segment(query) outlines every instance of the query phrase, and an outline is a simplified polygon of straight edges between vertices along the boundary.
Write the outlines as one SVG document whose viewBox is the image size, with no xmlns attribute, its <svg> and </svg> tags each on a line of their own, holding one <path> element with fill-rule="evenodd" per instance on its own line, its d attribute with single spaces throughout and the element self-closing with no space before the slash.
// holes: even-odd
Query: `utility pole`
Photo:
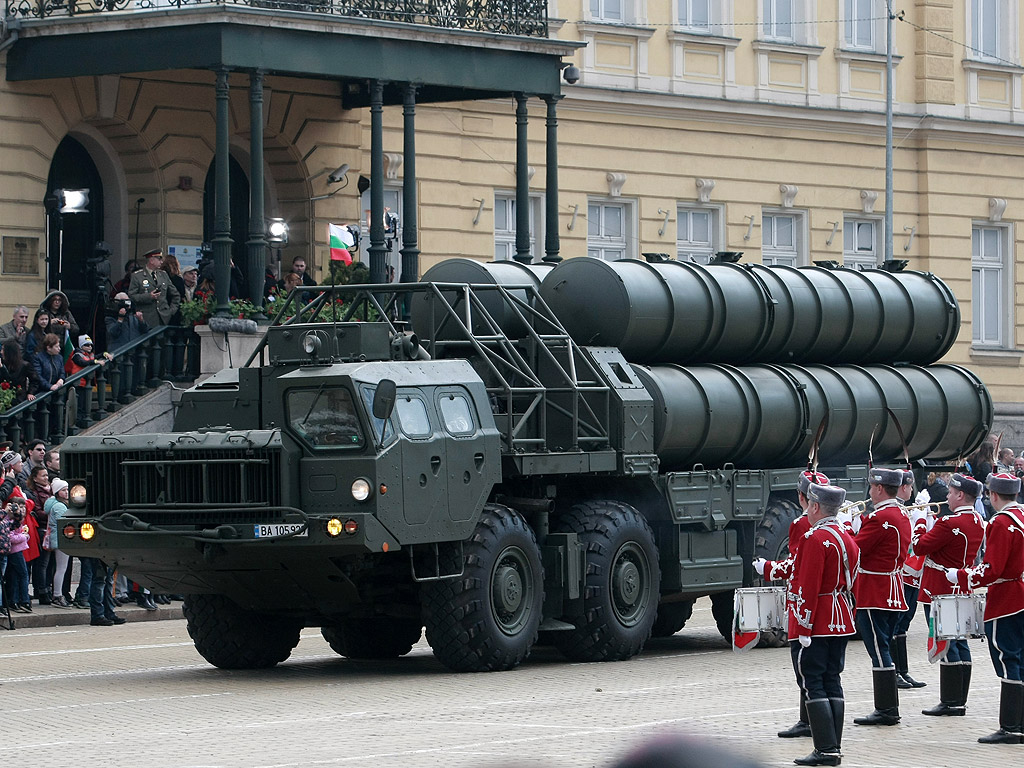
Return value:
<svg viewBox="0 0 1024 768">
<path fill-rule="evenodd" d="M 885 157 L 885 229 L 884 258 L 887 263 L 893 260 L 893 206 L 894 202 L 893 183 L 893 57 L 892 53 L 893 45 L 893 26 L 892 0 L 886 0 L 886 134 Z"/>
</svg>

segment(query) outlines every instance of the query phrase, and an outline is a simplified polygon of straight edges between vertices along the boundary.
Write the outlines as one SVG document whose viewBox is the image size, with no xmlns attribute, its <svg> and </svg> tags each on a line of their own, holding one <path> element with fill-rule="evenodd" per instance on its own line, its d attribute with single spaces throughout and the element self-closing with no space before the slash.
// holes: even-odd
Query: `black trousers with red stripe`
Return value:
<svg viewBox="0 0 1024 768">
<path fill-rule="evenodd" d="M 798 684 L 809 701 L 823 698 L 840 699 L 845 698 L 840 678 L 845 665 L 845 655 L 849 637 L 845 636 L 813 637 L 811 644 L 805 648 L 796 640 L 790 641 L 792 661 Z"/>
</svg>

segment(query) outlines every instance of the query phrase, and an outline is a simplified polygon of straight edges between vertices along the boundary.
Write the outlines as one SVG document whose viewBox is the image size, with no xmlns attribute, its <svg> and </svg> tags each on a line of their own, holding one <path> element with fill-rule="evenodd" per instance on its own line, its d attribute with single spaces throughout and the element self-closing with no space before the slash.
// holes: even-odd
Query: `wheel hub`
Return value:
<svg viewBox="0 0 1024 768">
<path fill-rule="evenodd" d="M 630 606 L 634 605 L 641 591 L 642 584 L 641 575 L 635 563 L 627 560 L 618 562 L 614 581 L 617 600 L 621 605 Z"/>
<path fill-rule="evenodd" d="M 502 565 L 496 570 L 493 585 L 493 596 L 495 605 L 499 612 L 511 614 L 516 612 L 522 603 L 523 597 L 523 585 L 522 578 L 516 569 L 507 565 Z"/>
</svg>

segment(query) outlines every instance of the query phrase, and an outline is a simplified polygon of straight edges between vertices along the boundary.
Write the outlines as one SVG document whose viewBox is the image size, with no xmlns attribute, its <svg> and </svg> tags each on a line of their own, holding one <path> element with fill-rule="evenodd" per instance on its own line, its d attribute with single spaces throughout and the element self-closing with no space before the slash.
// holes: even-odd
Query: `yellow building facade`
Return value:
<svg viewBox="0 0 1024 768">
<path fill-rule="evenodd" d="M 550 0 L 548 7 L 552 37 L 587 43 L 572 59 L 580 74 L 558 103 L 560 256 L 564 257 L 633 258 L 652 252 L 703 262 L 718 251 L 743 251 L 742 261 L 804 265 L 820 260 L 867 266 L 884 259 L 886 3 L 880 0 Z M 1016 307 L 1024 278 L 1017 266 L 1024 212 L 1024 114 L 1021 54 L 1024 25 L 1019 0 L 908 0 L 894 8 L 894 154 L 893 257 L 942 277 L 957 294 L 963 316 L 962 332 L 945 361 L 969 366 L 988 384 L 1008 432 L 1003 444 L 1024 448 L 1024 412 L 1017 386 L 1022 368 Z M 200 245 L 210 226 L 203 199 L 214 154 L 213 73 L 149 73 L 13 82 L 6 77 L 6 46 L 0 58 L 0 231 L 3 241 L 0 322 L 19 304 L 37 305 L 47 290 L 54 241 L 42 203 L 59 146 L 69 135 L 88 153 L 103 184 L 102 239 L 111 246 L 114 281 L 128 258 L 153 246 Z M 320 280 L 327 263 L 327 223 L 361 223 L 365 257 L 368 197 L 358 180 L 370 176 L 369 111 L 344 108 L 337 82 L 270 76 L 266 80 L 264 133 L 267 211 L 290 224 L 290 241 L 279 253 L 285 266 L 297 255 L 311 261 Z M 422 270 L 447 257 L 509 258 L 515 251 L 516 126 L 512 99 L 419 106 L 416 117 L 418 218 Z M 538 260 L 545 251 L 546 104 L 530 99 L 531 251 Z M 385 108 L 386 203 L 399 217 L 391 264 L 400 267 L 403 128 L 402 107 Z M 247 79 L 231 74 L 231 153 L 244 175 L 249 155 Z M 327 177 L 344 163 L 350 166 L 346 182 L 333 185 Z"/>
</svg>

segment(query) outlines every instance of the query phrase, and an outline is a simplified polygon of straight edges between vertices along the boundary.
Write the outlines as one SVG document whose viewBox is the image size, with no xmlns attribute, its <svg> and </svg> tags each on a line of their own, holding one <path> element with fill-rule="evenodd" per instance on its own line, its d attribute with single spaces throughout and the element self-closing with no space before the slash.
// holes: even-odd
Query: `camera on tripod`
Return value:
<svg viewBox="0 0 1024 768">
<path fill-rule="evenodd" d="M 111 274 L 110 258 L 112 251 L 109 245 L 104 241 L 97 241 L 94 246 L 92 255 L 86 258 L 86 270 L 88 278 L 96 290 L 103 290 Z"/>
</svg>

